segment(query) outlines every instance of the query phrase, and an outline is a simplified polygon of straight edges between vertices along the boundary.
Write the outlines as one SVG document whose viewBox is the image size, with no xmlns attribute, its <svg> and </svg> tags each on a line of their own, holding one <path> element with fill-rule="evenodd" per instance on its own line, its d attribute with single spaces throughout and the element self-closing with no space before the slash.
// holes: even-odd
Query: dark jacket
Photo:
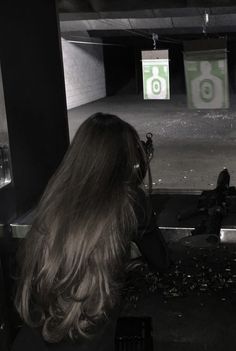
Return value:
<svg viewBox="0 0 236 351">
<path fill-rule="evenodd" d="M 114 344 L 116 323 L 119 313 L 119 307 L 114 313 L 112 317 L 106 325 L 90 340 L 83 339 L 74 343 L 69 339 L 59 343 L 55 343 L 51 344 L 44 341 L 39 330 L 24 326 L 18 334 L 11 351 L 46 351 L 50 350 L 61 351 L 114 351 Z M 167 249 L 161 233 L 156 224 L 156 216 L 150 203 L 141 189 L 138 189 L 135 204 L 135 211 L 138 221 L 138 232 L 133 240 L 137 245 L 144 258 L 148 263 L 151 269 L 157 271 L 165 271 L 168 266 L 168 258 Z"/>
</svg>

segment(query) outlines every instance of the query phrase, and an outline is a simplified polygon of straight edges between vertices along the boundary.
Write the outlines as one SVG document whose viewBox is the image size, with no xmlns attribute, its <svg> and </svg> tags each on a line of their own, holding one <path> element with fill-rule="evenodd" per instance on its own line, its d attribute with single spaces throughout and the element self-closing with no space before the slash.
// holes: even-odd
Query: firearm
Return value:
<svg viewBox="0 0 236 351">
<path fill-rule="evenodd" d="M 184 212 L 178 215 L 178 219 L 179 221 L 190 218 L 201 213 L 204 217 L 200 223 L 192 232 L 193 235 L 202 234 L 214 234 L 219 235 L 221 227 L 222 219 L 228 214 L 230 207 L 230 203 L 229 196 L 236 195 L 236 191 L 235 187 L 230 187 L 230 175 L 226 167 L 219 174 L 217 180 L 216 188 L 212 190 L 207 190 L 202 192 L 200 196 L 198 201 L 197 208 Z"/>
<path fill-rule="evenodd" d="M 151 132 L 148 132 L 146 135 L 146 141 L 141 140 L 141 142 L 146 153 L 147 159 L 149 163 L 153 157 L 154 152 L 153 139 L 152 141 L 153 135 Z"/>
</svg>

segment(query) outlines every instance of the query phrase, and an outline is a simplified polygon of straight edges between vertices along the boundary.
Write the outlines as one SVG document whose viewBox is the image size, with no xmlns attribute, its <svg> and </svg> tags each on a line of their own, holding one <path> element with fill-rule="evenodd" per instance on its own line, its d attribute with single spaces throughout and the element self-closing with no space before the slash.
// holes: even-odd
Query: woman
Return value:
<svg viewBox="0 0 236 351">
<path fill-rule="evenodd" d="M 119 309 L 121 290 L 124 279 L 125 269 L 130 257 L 130 241 L 134 240 L 146 257 L 153 237 L 157 240 L 157 248 L 163 257 L 156 261 L 156 251 L 151 264 L 162 269 L 166 264 L 165 248 L 154 233 L 153 212 L 148 209 L 144 194 L 139 188 L 148 168 L 147 156 L 137 133 L 133 127 L 116 116 L 98 113 L 86 119 L 79 128 L 68 151 L 59 168 L 50 181 L 40 202 L 32 228 L 27 237 L 22 258 L 23 264 L 16 299 L 16 307 L 26 326 L 19 333 L 13 346 L 13 350 L 46 350 L 50 349 L 61 350 L 112 350 L 116 317 Z M 148 240 L 143 239 L 147 235 Z"/>
</svg>

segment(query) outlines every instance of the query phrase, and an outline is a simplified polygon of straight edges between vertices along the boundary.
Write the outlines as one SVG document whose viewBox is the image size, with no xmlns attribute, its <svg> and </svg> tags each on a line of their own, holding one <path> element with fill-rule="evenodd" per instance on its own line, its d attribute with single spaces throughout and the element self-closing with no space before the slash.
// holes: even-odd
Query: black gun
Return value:
<svg viewBox="0 0 236 351">
<path fill-rule="evenodd" d="M 181 213 L 177 216 L 179 221 L 190 218 L 196 215 L 201 214 L 203 215 L 203 218 L 199 225 L 192 231 L 192 235 L 203 234 L 212 234 L 219 235 L 221 227 L 222 219 L 229 213 L 230 209 L 230 196 L 236 195 L 236 191 L 235 187 L 230 187 L 230 175 L 226 167 L 218 175 L 216 188 L 212 190 L 207 190 L 202 192 L 200 196 L 198 201 L 197 208 Z"/>
<path fill-rule="evenodd" d="M 148 162 L 150 162 L 153 157 L 154 152 L 153 139 L 152 141 L 153 135 L 151 132 L 148 132 L 146 135 L 146 141 L 141 140 L 143 147 L 146 153 Z"/>
</svg>

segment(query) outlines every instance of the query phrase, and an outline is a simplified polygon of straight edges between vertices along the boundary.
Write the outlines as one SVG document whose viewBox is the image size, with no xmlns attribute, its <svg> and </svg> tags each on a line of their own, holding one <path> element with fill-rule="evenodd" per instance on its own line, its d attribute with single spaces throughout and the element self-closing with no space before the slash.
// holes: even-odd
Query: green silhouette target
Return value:
<svg viewBox="0 0 236 351">
<path fill-rule="evenodd" d="M 197 59 L 189 54 L 187 58 L 184 62 L 185 70 L 185 76 L 187 92 L 188 104 L 188 108 L 207 109 L 223 109 L 229 107 L 228 77 L 227 66 L 227 59 L 223 58 L 219 59 L 215 58 L 213 54 L 207 56 L 205 60 L 203 52 L 201 55 L 201 59 Z"/>
<path fill-rule="evenodd" d="M 144 99 L 158 99 L 162 100 L 166 99 L 170 99 L 169 76 L 169 59 L 142 59 L 143 82 L 143 91 Z"/>
</svg>

